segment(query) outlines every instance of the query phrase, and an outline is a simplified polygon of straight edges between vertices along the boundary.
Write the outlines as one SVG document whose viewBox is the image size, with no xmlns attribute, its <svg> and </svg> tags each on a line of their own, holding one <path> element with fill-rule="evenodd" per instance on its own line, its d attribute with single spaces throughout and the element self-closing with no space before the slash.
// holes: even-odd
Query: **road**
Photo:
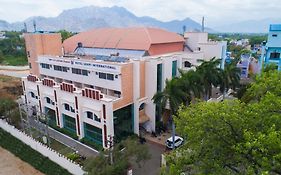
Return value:
<svg viewBox="0 0 281 175">
<path fill-rule="evenodd" d="M 26 77 L 29 73 L 29 71 L 20 71 L 6 70 L 0 70 L 0 74 L 10 76 L 19 78 Z"/>
<path fill-rule="evenodd" d="M 149 142 L 145 143 L 148 145 L 149 152 L 151 155 L 151 159 L 146 161 L 144 165 L 140 168 L 139 166 L 132 162 L 133 164 L 133 174 L 136 175 L 158 175 L 160 171 L 161 167 L 160 168 L 161 160 L 161 154 L 165 152 L 165 147 L 157 145 L 159 144 L 147 143 Z"/>
</svg>

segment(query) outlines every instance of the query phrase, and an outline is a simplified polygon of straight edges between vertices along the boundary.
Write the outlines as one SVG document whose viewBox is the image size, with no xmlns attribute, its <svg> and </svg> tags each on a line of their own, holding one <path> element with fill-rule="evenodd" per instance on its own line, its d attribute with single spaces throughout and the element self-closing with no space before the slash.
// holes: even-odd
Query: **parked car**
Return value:
<svg viewBox="0 0 281 175">
<path fill-rule="evenodd" d="M 176 148 L 182 145 L 184 141 L 184 139 L 183 138 L 179 136 L 175 136 L 175 148 Z M 172 135 L 171 137 L 167 139 L 165 143 L 167 148 L 172 149 L 173 149 L 173 140 Z"/>
</svg>

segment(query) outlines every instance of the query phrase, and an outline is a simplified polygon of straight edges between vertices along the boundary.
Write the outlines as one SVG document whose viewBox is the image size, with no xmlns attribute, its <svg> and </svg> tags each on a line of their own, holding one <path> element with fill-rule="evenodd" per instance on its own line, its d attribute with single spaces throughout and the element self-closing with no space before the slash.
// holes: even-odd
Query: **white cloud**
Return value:
<svg viewBox="0 0 281 175">
<path fill-rule="evenodd" d="M 89 5 L 102 6 L 111 6 L 116 5 L 124 7 L 138 16 L 150 16 L 165 21 L 176 19 L 183 19 L 187 17 L 200 21 L 202 16 L 206 16 L 206 21 L 209 26 L 213 26 L 245 20 L 253 19 L 274 18 L 280 18 L 281 16 L 280 10 L 281 6 L 280 0 L 273 0 L 269 1 L 261 0 L 186 0 L 174 0 L 170 1 L 166 0 L 0 0 L 0 19 L 6 20 L 10 22 L 21 21 L 31 16 L 45 16 L 47 17 L 56 16 L 64 10 L 67 9 L 81 7 Z"/>
</svg>

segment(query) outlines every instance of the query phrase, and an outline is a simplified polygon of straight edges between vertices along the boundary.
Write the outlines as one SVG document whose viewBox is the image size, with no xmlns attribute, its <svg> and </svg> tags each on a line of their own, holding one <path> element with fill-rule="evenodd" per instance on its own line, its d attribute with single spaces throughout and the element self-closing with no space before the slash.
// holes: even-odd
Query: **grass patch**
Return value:
<svg viewBox="0 0 281 175">
<path fill-rule="evenodd" d="M 16 66 L 21 66 L 28 65 L 28 62 L 26 57 L 24 56 L 17 56 L 5 55 L 3 58 L 3 60 L 1 64 L 5 65 Z"/>
<path fill-rule="evenodd" d="M 3 148 L 9 151 L 22 160 L 28 163 L 36 169 L 43 173 L 47 175 L 71 175 L 68 171 L 52 161 L 38 152 L 32 149 L 32 148 L 13 136 L 9 133 L 0 128 L 0 141 L 1 139 L 0 146 Z"/>
</svg>

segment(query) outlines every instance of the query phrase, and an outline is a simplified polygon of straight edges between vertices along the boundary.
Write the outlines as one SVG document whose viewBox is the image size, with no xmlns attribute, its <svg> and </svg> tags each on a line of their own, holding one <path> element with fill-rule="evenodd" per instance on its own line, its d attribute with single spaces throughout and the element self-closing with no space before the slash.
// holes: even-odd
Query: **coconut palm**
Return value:
<svg viewBox="0 0 281 175">
<path fill-rule="evenodd" d="M 173 79 L 165 81 L 166 85 L 163 91 L 160 91 L 155 94 L 152 99 L 155 104 L 159 105 L 159 106 L 162 110 L 163 111 L 167 110 L 169 114 L 170 120 L 172 124 L 172 133 L 173 143 L 173 147 L 174 149 L 175 141 L 175 127 L 173 119 L 173 116 L 176 116 L 179 106 L 183 103 L 185 103 L 190 100 L 191 97 L 186 93 L 182 90 L 181 85 L 178 78 L 173 78 Z"/>
<path fill-rule="evenodd" d="M 180 74 L 180 83 L 183 85 L 181 85 L 185 93 L 187 93 L 190 97 L 195 98 L 201 98 L 201 96 L 203 93 L 202 78 L 199 73 L 193 70 L 190 70 L 186 72 L 182 70 L 179 70 Z"/>
<path fill-rule="evenodd" d="M 231 89 L 235 90 L 240 84 L 240 71 L 241 71 L 237 66 L 237 61 L 233 61 L 225 66 L 224 70 L 221 70 L 221 75 L 220 90 L 223 94 L 223 97 L 225 97 L 225 93 L 230 89 Z"/>
<path fill-rule="evenodd" d="M 204 99 L 207 101 L 210 97 L 212 93 L 212 90 L 213 86 L 216 87 L 220 84 L 221 80 L 221 70 L 219 67 L 221 60 L 214 57 L 212 59 L 208 61 L 202 60 L 197 60 L 201 62 L 202 62 L 201 65 L 198 66 L 196 70 L 196 72 L 198 72 L 202 79 L 202 83 L 204 91 Z"/>
</svg>

